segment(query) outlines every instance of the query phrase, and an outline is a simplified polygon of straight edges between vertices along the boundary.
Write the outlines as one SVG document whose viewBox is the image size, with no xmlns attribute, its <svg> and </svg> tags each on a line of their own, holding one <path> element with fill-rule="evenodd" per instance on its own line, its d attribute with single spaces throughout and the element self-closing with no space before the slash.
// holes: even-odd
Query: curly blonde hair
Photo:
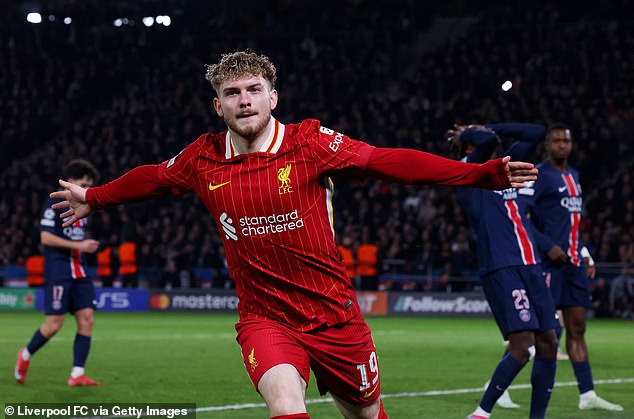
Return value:
<svg viewBox="0 0 634 419">
<path fill-rule="evenodd" d="M 205 65 L 206 71 L 205 77 L 211 84 L 215 91 L 219 94 L 219 89 L 221 84 L 227 81 L 232 81 L 245 76 L 261 76 L 270 83 L 270 88 L 274 90 L 276 81 L 276 68 L 267 56 L 255 53 L 249 50 L 245 50 L 222 54 L 220 61 L 215 64 L 209 64 Z"/>
</svg>

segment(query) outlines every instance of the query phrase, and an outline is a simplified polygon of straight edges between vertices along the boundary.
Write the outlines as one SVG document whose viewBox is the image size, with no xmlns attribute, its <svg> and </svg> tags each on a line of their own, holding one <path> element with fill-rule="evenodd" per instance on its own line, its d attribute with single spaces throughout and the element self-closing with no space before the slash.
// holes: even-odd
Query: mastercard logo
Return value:
<svg viewBox="0 0 634 419">
<path fill-rule="evenodd" d="M 150 308 L 155 309 L 164 310 L 170 307 L 170 299 L 168 295 L 164 294 L 156 294 L 151 296 L 150 301 Z"/>
</svg>

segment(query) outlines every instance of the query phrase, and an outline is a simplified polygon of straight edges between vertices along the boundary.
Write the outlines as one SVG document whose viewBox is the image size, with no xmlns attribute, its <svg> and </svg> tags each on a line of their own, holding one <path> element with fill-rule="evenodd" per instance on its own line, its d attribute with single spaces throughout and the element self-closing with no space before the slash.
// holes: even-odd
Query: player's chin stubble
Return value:
<svg viewBox="0 0 634 419">
<path fill-rule="evenodd" d="M 231 131 L 235 132 L 237 134 L 241 137 L 247 139 L 252 139 L 256 137 L 264 130 L 268 123 L 270 119 L 270 114 L 263 116 L 260 114 L 258 114 L 258 119 L 255 125 L 240 126 L 237 122 L 237 119 L 230 120 L 225 117 L 225 122 Z"/>
</svg>

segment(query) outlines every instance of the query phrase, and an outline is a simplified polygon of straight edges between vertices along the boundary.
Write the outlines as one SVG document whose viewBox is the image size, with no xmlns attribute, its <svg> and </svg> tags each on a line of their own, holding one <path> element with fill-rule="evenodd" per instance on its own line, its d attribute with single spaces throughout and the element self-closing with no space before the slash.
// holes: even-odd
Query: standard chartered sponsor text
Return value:
<svg viewBox="0 0 634 419">
<path fill-rule="evenodd" d="M 288 213 L 278 214 L 273 214 L 266 216 L 243 217 L 239 219 L 240 226 L 242 227 L 241 233 L 245 236 L 265 235 L 266 234 L 277 233 L 294 230 L 304 227 L 304 222 L 303 218 L 300 218 L 297 209 L 296 209 Z"/>
</svg>

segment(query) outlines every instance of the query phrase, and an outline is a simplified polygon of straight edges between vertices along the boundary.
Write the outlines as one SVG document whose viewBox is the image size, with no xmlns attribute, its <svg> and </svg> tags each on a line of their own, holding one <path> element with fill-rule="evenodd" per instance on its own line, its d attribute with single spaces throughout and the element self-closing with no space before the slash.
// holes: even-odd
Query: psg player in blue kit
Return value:
<svg viewBox="0 0 634 419">
<path fill-rule="evenodd" d="M 19 350 L 14 371 L 15 380 L 22 385 L 26 381 L 31 356 L 62 328 L 67 311 L 74 314 L 77 322 L 77 333 L 75 337 L 73 351 L 74 355 L 73 366 L 68 382 L 68 386 L 97 386 L 101 384 L 84 375 L 84 366 L 89 352 L 93 325 L 93 315 L 95 307 L 95 292 L 92 281 L 86 276 L 85 253 L 94 253 L 99 247 L 99 241 L 86 238 L 87 219 L 79 220 L 66 227 L 62 227 L 63 221 L 60 217 L 61 210 L 55 211 L 50 207 L 61 199 L 48 198 L 43 210 L 40 225 L 41 242 L 45 247 L 44 295 L 46 320 L 35 332 L 27 346 Z M 87 188 L 99 180 L 99 173 L 92 164 L 84 160 L 78 159 L 69 162 L 65 168 L 65 178 L 69 182 Z"/>
<path fill-rule="evenodd" d="M 553 299 L 558 309 L 562 309 L 566 333 L 566 347 L 578 384 L 580 395 L 578 407 L 583 410 L 598 409 L 617 411 L 624 410 L 620 405 L 607 402 L 595 394 L 587 347 L 584 336 L 586 328 L 586 308 L 591 307 L 591 296 L 586 268 L 589 255 L 584 255 L 580 241 L 580 227 L 582 204 L 582 194 L 578 172 L 567 163 L 573 146 L 571 131 L 566 125 L 558 124 L 549 128 L 544 145 L 548 158 L 538 165 L 539 175 L 537 181 L 529 183 L 527 188 L 523 190 L 522 199 L 529 207 L 532 221 L 535 227 L 535 235 L 536 243 L 544 258 L 543 268 L 546 273 Z"/>
<path fill-rule="evenodd" d="M 556 310 L 540 267 L 540 261 L 526 217 L 526 207 L 519 204 L 518 195 L 522 191 L 514 188 L 497 191 L 470 188 L 458 188 L 458 199 L 477 235 L 477 250 L 483 288 L 497 324 L 503 336 L 509 343 L 507 351 L 495 370 L 478 407 L 468 418 L 473 419 L 488 418 L 495 404 L 530 358 L 530 347 L 535 346 L 536 354 L 531 376 L 532 392 L 530 418 L 544 418 L 554 384 L 556 369 L 557 340 L 554 329 L 557 325 Z M 539 125 L 512 123 L 456 127 L 448 133 L 454 144 L 458 146 L 465 161 L 474 163 L 488 160 L 497 150 L 500 143 L 499 136 L 509 136 L 517 140 L 507 151 L 513 159 L 526 157 L 544 137 L 545 129 Z"/>
</svg>

